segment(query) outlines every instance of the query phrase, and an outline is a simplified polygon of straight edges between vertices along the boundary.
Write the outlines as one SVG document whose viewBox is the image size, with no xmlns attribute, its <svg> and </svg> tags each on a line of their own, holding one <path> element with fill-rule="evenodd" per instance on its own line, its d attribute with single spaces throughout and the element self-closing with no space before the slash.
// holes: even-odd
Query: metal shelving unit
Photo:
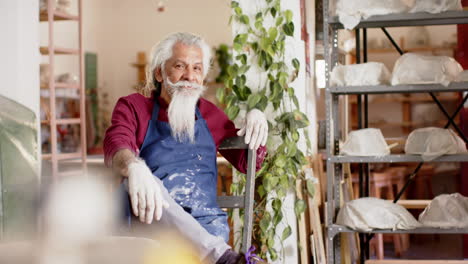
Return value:
<svg viewBox="0 0 468 264">
<path fill-rule="evenodd" d="M 330 5 L 333 0 L 323 0 L 324 32 L 324 53 L 327 85 L 325 98 L 326 102 L 327 136 L 327 190 L 326 225 L 328 246 L 327 251 L 327 262 L 341 264 L 341 241 L 336 234 L 356 232 L 360 233 L 360 240 L 361 256 L 360 263 L 364 263 L 369 257 L 369 246 L 370 234 L 379 233 L 437 233 L 441 234 L 468 233 L 468 229 L 452 229 L 420 228 L 412 230 L 375 230 L 371 232 L 360 232 L 335 224 L 335 219 L 340 207 L 340 185 L 344 163 L 359 163 L 359 181 L 360 197 L 369 196 L 369 163 L 385 163 L 408 162 L 420 163 L 419 165 L 397 197 L 396 201 L 417 173 L 424 160 L 419 155 L 392 155 L 377 157 L 339 156 L 340 126 L 339 97 L 343 95 L 357 94 L 358 114 L 358 120 L 359 128 L 368 127 L 368 94 L 397 93 L 429 93 L 434 101 L 440 105 L 439 101 L 432 92 L 459 92 L 468 91 L 468 82 L 452 83 L 447 87 L 437 84 L 400 85 L 396 86 L 383 85 L 375 86 L 329 87 L 329 79 L 331 71 L 338 61 L 338 30 L 343 28 L 342 24 L 338 22 L 338 18 L 330 15 Z M 367 62 L 367 28 L 381 28 L 400 53 L 402 52 L 385 29 L 385 27 L 389 27 L 459 24 L 468 24 L 468 11 L 454 11 L 437 14 L 422 13 L 406 14 L 398 14 L 375 16 L 362 20 L 356 28 L 356 57 L 357 63 L 361 63 L 361 32 L 363 37 L 363 62 Z M 447 155 L 438 158 L 430 162 L 468 162 L 468 154 L 466 155 Z M 450 119 L 446 127 L 450 124 L 454 124 L 453 118 L 461 107 L 460 105 L 458 110 L 452 115 L 445 114 Z"/>
</svg>

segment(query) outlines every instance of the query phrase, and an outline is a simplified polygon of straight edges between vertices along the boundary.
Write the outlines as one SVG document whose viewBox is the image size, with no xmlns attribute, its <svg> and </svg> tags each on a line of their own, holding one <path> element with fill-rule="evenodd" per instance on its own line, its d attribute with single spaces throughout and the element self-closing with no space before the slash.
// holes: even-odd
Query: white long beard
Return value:
<svg viewBox="0 0 468 264">
<path fill-rule="evenodd" d="M 205 90 L 204 86 L 198 84 L 185 81 L 181 81 L 174 84 L 165 78 L 171 98 L 171 101 L 169 105 L 168 114 L 169 123 L 172 131 L 172 136 L 179 142 L 186 142 L 195 143 L 195 111 L 198 100 Z M 192 87 L 192 89 L 186 88 L 187 86 Z"/>
</svg>

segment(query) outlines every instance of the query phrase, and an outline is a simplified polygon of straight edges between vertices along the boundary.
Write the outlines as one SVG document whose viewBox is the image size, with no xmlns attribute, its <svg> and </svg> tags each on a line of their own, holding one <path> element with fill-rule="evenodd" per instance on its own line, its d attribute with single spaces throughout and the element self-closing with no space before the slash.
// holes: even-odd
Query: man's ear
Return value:
<svg viewBox="0 0 468 264">
<path fill-rule="evenodd" d="M 155 69 L 154 72 L 155 78 L 158 82 L 162 83 L 163 79 L 161 69 L 160 67 L 159 67 Z"/>
</svg>

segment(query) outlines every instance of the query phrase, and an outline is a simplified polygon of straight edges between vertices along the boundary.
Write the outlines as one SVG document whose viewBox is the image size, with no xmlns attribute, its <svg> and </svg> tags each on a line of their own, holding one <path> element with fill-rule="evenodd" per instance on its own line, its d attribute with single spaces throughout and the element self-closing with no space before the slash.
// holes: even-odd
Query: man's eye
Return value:
<svg viewBox="0 0 468 264">
<path fill-rule="evenodd" d="M 194 70 L 198 72 L 201 72 L 202 70 L 202 68 L 200 67 L 194 67 Z"/>
<path fill-rule="evenodd" d="M 179 64 L 178 63 L 175 67 L 178 69 L 182 69 L 183 67 L 183 65 Z"/>
</svg>

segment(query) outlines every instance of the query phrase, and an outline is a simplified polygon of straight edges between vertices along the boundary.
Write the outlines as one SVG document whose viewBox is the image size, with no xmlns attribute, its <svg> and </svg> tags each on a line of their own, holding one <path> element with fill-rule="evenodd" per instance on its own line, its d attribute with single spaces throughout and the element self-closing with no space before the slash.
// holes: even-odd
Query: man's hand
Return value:
<svg viewBox="0 0 468 264">
<path fill-rule="evenodd" d="M 158 182 L 153 178 L 155 177 L 151 172 L 144 161 L 140 160 L 136 160 L 131 162 L 128 166 L 128 180 L 129 184 L 128 189 L 134 214 L 139 217 L 139 220 L 148 224 L 152 224 L 153 217 L 158 221 L 161 219 L 163 208 L 168 208 L 169 204 L 163 199 L 161 188 Z"/>
<path fill-rule="evenodd" d="M 247 113 L 245 125 L 237 132 L 237 136 L 241 136 L 245 135 L 245 143 L 248 144 L 250 149 L 258 149 L 259 145 L 265 146 L 268 136 L 268 124 L 264 113 L 257 109 L 253 109 Z"/>
</svg>

